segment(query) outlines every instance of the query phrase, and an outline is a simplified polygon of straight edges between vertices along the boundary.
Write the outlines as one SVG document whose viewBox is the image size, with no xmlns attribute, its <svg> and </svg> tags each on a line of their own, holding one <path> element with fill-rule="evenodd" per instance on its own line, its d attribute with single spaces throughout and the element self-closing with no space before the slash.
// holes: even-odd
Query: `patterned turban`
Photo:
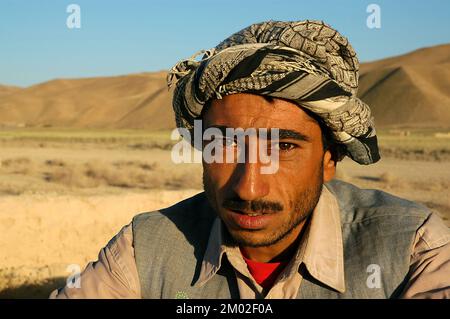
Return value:
<svg viewBox="0 0 450 319">
<path fill-rule="evenodd" d="M 193 129 L 194 120 L 199 118 L 206 103 L 212 99 L 220 99 L 225 95 L 240 93 L 249 93 L 287 99 L 315 113 L 331 129 L 335 142 L 344 146 L 345 154 L 360 164 L 376 163 L 380 159 L 373 119 L 369 107 L 357 97 L 359 63 L 355 52 L 346 38 L 323 22 L 306 20 L 297 22 L 270 21 L 252 25 L 232 35 L 214 48 L 206 51 L 201 51 L 189 59 L 181 61 L 170 70 L 167 79 L 169 88 L 176 81 L 173 99 L 173 107 L 178 128 Z M 200 54 L 204 55 L 199 61 L 195 58 Z"/>
</svg>

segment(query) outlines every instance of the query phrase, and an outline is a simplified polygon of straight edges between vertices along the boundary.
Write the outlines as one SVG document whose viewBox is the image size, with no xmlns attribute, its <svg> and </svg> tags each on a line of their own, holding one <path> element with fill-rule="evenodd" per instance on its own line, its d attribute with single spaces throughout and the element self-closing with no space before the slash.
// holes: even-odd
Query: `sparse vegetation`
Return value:
<svg viewBox="0 0 450 319">
<path fill-rule="evenodd" d="M 380 152 L 382 156 L 396 158 L 406 160 L 445 161 L 450 161 L 450 139 L 447 130 L 418 129 L 414 130 L 383 130 L 378 134 L 378 138 L 380 146 Z"/>
<path fill-rule="evenodd" d="M 382 174 L 381 174 L 379 179 L 380 181 L 389 185 L 393 184 L 394 183 L 398 182 L 398 179 L 393 172 L 386 172 Z"/>
<path fill-rule="evenodd" d="M 122 160 L 111 162 L 103 161 L 92 161 L 81 163 L 71 163 L 58 159 L 49 159 L 41 162 L 22 157 L 17 158 L 8 158 L 1 161 L 0 174 L 17 175 L 27 175 L 39 179 L 48 183 L 57 183 L 69 188 L 93 188 L 105 186 L 134 189 L 166 189 L 201 188 L 201 181 L 199 171 L 197 170 L 187 172 L 172 170 L 162 167 L 157 163 L 153 162 Z M 14 194 L 19 195 L 24 189 L 14 191 L 11 184 L 0 184 L 0 193 Z"/>
</svg>

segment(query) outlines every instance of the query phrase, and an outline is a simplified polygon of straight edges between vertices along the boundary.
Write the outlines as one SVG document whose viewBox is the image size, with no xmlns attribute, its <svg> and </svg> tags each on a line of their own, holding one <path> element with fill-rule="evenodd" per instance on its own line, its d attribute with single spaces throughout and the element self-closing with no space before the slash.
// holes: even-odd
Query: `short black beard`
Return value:
<svg viewBox="0 0 450 319">
<path fill-rule="evenodd" d="M 256 242 L 247 240 L 244 238 L 232 236 L 236 243 L 242 246 L 253 247 L 264 247 L 273 245 L 280 241 L 287 236 L 312 214 L 319 200 L 322 191 L 323 183 L 323 161 L 318 171 L 314 185 L 298 195 L 294 205 L 294 208 L 290 215 L 291 219 L 286 224 L 282 225 L 282 229 L 274 232 L 263 241 Z M 203 185 L 207 199 L 218 215 L 218 211 L 219 204 L 213 191 L 212 184 L 203 170 Z M 257 207 L 258 205 L 253 205 Z"/>
</svg>

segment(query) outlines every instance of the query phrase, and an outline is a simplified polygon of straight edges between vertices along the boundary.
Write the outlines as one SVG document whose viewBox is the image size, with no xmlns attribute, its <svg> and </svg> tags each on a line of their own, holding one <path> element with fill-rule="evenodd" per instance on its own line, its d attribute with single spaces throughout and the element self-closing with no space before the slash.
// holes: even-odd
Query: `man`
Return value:
<svg viewBox="0 0 450 319">
<path fill-rule="evenodd" d="M 269 21 L 251 26 L 233 35 L 205 54 L 199 62 L 194 58 L 179 62 L 170 72 L 169 83 L 177 80 L 173 103 L 178 127 L 193 133 L 194 120 L 202 120 L 203 130 L 216 129 L 215 139 L 203 139 L 201 143 L 190 142 L 204 151 L 213 143 L 219 159 L 227 152 L 232 152 L 233 162 L 203 160 L 205 192 L 157 212 L 140 214 L 101 250 L 98 261 L 88 265 L 81 275 L 81 288 L 65 288 L 51 293 L 53 298 L 411 298 L 445 298 L 450 296 L 450 232 L 440 219 L 423 206 L 376 190 L 364 190 L 334 179 L 337 162 L 347 155 L 360 164 L 371 164 L 379 159 L 375 130 L 369 107 L 356 97 L 358 82 L 358 61 L 354 51 L 346 39 L 324 23 L 315 21 L 287 22 Z M 231 128 L 267 130 L 270 134 L 264 139 L 257 131 L 258 148 L 267 148 L 278 168 L 268 173 L 261 170 L 267 165 L 260 158 L 250 162 L 250 136 L 244 136 L 244 152 L 235 139 L 224 132 Z M 243 152 L 245 161 L 235 160 Z"/>
</svg>

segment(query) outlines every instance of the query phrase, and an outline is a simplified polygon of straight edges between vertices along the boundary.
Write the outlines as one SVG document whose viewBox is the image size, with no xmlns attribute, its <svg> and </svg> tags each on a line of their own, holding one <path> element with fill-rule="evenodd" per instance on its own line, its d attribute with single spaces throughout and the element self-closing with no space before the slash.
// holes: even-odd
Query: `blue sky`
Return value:
<svg viewBox="0 0 450 319">
<path fill-rule="evenodd" d="M 229 0 L 225 1 L 203 0 L 117 0 L 113 1 L 99 0 L 0 0 L 0 84 L 27 86 L 52 79 L 115 75 L 168 69 L 180 59 L 188 57 L 200 49 L 213 47 L 229 35 L 253 23 L 271 19 L 276 20 L 295 20 L 314 19 L 323 20 L 347 36 L 359 55 L 360 61 L 369 61 L 408 52 L 421 47 L 445 43 L 450 43 L 450 0 L 409 1 L 395 0 L 323 0 L 317 1 L 289 0 Z M 81 29 L 70 29 L 66 27 L 67 6 L 74 3 L 81 7 Z M 366 20 L 370 13 L 365 12 L 370 3 L 376 3 L 381 9 L 381 29 L 371 29 L 367 27 Z"/>
</svg>

